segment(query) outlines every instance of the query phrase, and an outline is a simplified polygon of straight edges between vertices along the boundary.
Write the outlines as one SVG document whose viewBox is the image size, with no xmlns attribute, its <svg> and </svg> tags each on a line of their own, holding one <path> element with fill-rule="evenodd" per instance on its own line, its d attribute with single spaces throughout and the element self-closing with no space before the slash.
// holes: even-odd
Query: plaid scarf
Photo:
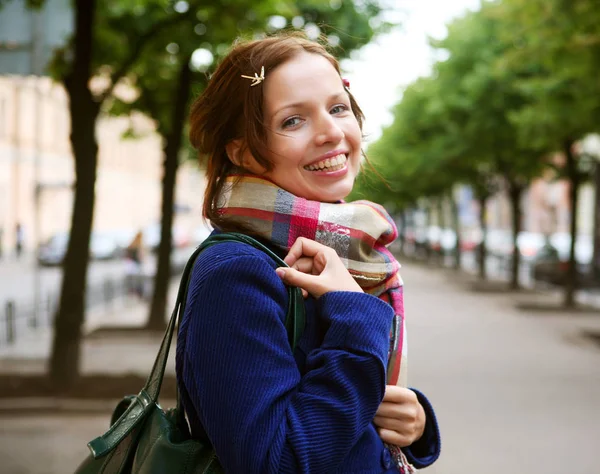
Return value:
<svg viewBox="0 0 600 474">
<path fill-rule="evenodd" d="M 236 175 L 228 177 L 219 200 L 219 211 L 222 217 L 230 222 L 242 224 L 253 231 L 259 236 L 285 251 L 289 250 L 298 237 L 304 237 L 333 248 L 357 283 L 365 292 L 378 297 L 392 306 L 395 315 L 390 335 L 387 370 L 387 384 L 407 387 L 407 352 L 403 297 L 403 283 L 399 273 L 400 265 L 386 246 L 397 238 L 397 229 L 391 217 L 382 206 L 368 201 L 357 201 L 350 203 L 323 203 L 298 197 L 286 191 L 267 179 L 249 175 Z M 405 474 L 416 472 L 398 446 L 387 445 L 400 473 Z"/>
<path fill-rule="evenodd" d="M 355 280 L 364 291 L 380 298 L 392 306 L 395 314 L 390 341 L 390 349 L 388 355 L 387 384 L 406 386 L 406 352 L 402 280 L 399 274 L 400 265 L 386 246 L 397 238 L 397 229 L 392 219 L 382 206 L 368 201 L 357 201 L 350 203 L 324 203 L 297 197 L 264 178 L 248 175 L 228 177 L 219 200 L 219 210 L 223 218 L 231 222 L 242 224 L 276 246 L 286 251 L 291 247 L 298 237 L 304 237 L 333 248 Z"/>
</svg>

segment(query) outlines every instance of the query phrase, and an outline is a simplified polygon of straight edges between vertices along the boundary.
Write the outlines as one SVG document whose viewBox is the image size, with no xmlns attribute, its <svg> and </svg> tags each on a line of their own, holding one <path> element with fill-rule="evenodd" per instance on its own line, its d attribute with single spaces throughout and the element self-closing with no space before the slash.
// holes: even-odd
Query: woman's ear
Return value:
<svg viewBox="0 0 600 474">
<path fill-rule="evenodd" d="M 243 163 L 242 156 L 243 152 L 242 147 L 242 139 L 231 140 L 225 147 L 227 155 L 230 161 L 235 165 L 244 168 Z"/>
<path fill-rule="evenodd" d="M 244 143 L 242 139 L 236 139 L 229 142 L 225 147 L 229 160 L 235 165 L 241 168 L 256 174 L 262 174 L 265 170 L 256 161 L 248 148 Z"/>
</svg>

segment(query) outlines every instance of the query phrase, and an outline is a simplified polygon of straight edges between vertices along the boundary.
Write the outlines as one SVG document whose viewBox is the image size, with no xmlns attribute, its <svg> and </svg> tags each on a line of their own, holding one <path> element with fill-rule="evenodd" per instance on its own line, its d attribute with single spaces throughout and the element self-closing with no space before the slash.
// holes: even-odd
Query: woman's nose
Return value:
<svg viewBox="0 0 600 474">
<path fill-rule="evenodd" d="M 339 143 L 345 135 L 339 123 L 337 123 L 335 117 L 328 113 L 323 115 L 319 121 L 316 133 L 316 139 L 317 145 L 320 145 L 328 143 Z"/>
</svg>

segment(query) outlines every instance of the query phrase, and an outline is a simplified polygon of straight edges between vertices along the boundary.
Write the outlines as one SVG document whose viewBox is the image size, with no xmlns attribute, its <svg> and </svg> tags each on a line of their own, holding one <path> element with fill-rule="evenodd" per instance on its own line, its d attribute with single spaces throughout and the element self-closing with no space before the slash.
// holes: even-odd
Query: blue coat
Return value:
<svg viewBox="0 0 600 474">
<path fill-rule="evenodd" d="M 185 311 L 179 327 L 176 358 L 176 371 L 183 404 L 193 436 L 200 436 L 204 427 L 227 473 L 328 473 L 361 474 L 398 473 L 372 422 L 384 393 L 389 331 L 393 314 L 392 308 L 380 299 L 366 294 L 351 292 L 330 292 L 317 299 L 306 299 L 306 326 L 295 352 L 291 352 L 284 324 L 287 308 L 287 290 L 274 271 L 275 263 L 263 252 L 241 243 L 222 243 L 208 248 L 200 254 L 192 272 Z M 416 467 L 426 467 L 438 458 L 440 447 L 439 432 L 432 407 L 422 393 L 415 391 L 427 415 L 425 435 L 404 451 Z"/>
</svg>

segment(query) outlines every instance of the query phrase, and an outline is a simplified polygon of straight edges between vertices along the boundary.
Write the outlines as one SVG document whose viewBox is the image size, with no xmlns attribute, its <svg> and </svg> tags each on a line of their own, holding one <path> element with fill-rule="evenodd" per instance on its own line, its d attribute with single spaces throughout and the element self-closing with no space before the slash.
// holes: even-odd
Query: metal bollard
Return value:
<svg viewBox="0 0 600 474">
<path fill-rule="evenodd" d="M 112 302 L 114 298 L 114 290 L 112 281 L 110 279 L 106 279 L 104 282 L 103 289 L 105 306 L 106 306 L 108 310 L 112 306 Z"/>
<path fill-rule="evenodd" d="M 47 294 L 46 301 L 46 326 L 50 326 L 52 322 L 52 310 L 53 312 L 52 296 L 49 294 Z"/>
<path fill-rule="evenodd" d="M 39 306 L 38 301 L 34 300 L 33 304 L 33 308 L 29 321 L 29 326 L 32 328 L 37 328 L 38 326 L 38 320 Z"/>
<path fill-rule="evenodd" d="M 15 305 L 13 301 L 8 301 L 6 304 L 6 339 L 8 344 L 12 344 L 15 339 Z"/>
</svg>

